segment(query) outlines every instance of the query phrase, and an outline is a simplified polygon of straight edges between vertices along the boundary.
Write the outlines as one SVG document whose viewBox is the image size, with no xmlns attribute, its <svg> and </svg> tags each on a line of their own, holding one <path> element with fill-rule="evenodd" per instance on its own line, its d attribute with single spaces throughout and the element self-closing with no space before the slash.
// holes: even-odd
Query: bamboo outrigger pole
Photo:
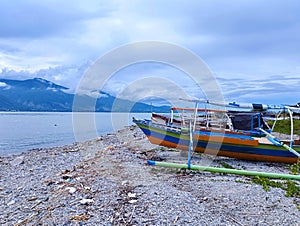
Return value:
<svg viewBox="0 0 300 226">
<path fill-rule="evenodd" d="M 252 176 L 258 176 L 271 178 L 278 179 L 289 179 L 300 180 L 300 175 L 286 174 L 275 173 L 271 173 L 255 171 L 251 171 L 234 169 L 225 168 L 213 167 L 209 167 L 197 165 L 192 165 L 173 163 L 167 162 L 163 162 L 148 160 L 148 164 L 154 166 L 158 166 L 170 168 L 189 169 L 193 170 L 206 171 L 218 173 L 235 174 L 239 175 Z"/>
<path fill-rule="evenodd" d="M 286 145 L 286 144 L 279 140 L 274 136 L 269 133 L 261 128 L 259 128 L 260 130 L 261 131 L 266 134 L 266 135 L 269 139 L 274 145 L 281 146 L 283 147 L 295 155 L 299 158 L 300 156 L 300 154 L 296 151 L 290 146 Z"/>
<path fill-rule="evenodd" d="M 194 116 L 194 122 L 192 126 L 192 122 L 190 119 L 189 124 L 190 136 L 190 140 L 188 154 L 188 162 L 187 164 L 189 169 L 190 169 L 191 163 L 191 159 L 192 155 L 191 157 L 194 147 L 193 142 L 195 130 L 196 128 L 197 112 L 198 107 L 198 103 L 196 101 L 195 105 Z"/>
</svg>

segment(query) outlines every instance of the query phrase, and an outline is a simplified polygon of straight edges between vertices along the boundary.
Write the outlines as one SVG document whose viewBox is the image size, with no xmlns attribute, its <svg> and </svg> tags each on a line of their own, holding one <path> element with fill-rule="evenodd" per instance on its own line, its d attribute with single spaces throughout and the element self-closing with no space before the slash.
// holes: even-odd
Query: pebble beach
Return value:
<svg viewBox="0 0 300 226">
<path fill-rule="evenodd" d="M 186 157 L 178 151 L 152 145 L 138 128 L 134 126 L 130 126 L 116 132 L 102 136 L 95 140 L 58 147 L 31 150 L 15 155 L 0 157 L 0 225 L 153 225 L 300 225 L 300 212 L 299 207 L 300 197 L 288 197 L 283 189 L 276 187 L 270 187 L 267 191 L 261 184 L 253 183 L 251 177 L 244 176 L 156 167 L 147 165 L 147 159 L 155 160 L 186 163 Z M 221 167 L 226 164 L 238 169 L 280 173 L 289 173 L 290 169 L 287 164 L 244 161 L 217 156 L 211 165 Z M 194 165 L 201 161 L 202 156 L 195 155 L 192 160 Z M 300 182 L 295 182 L 298 187 Z"/>
</svg>

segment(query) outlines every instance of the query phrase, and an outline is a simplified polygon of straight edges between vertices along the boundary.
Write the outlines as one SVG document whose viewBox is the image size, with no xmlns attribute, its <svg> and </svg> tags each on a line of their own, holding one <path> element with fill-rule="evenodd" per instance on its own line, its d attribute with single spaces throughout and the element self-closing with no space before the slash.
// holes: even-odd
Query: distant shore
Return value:
<svg viewBox="0 0 300 226">
<path fill-rule="evenodd" d="M 0 225 L 7 225 L 158 225 L 297 225 L 300 221 L 300 217 L 297 205 L 300 201 L 300 197 L 286 197 L 283 189 L 270 187 L 270 191 L 265 191 L 261 185 L 253 183 L 249 177 L 201 172 L 184 171 L 146 166 L 146 160 L 150 159 L 164 161 L 185 162 L 186 158 L 181 156 L 179 152 L 150 144 L 140 130 L 134 126 L 129 126 L 115 133 L 108 134 L 91 141 L 58 147 L 33 150 L 10 156 L 0 157 Z M 288 165 L 276 163 L 260 163 L 243 161 L 221 157 L 217 157 L 213 164 L 217 166 L 229 165 L 235 168 L 268 172 L 289 173 Z M 195 164 L 201 159 L 197 156 L 192 160 Z"/>
</svg>

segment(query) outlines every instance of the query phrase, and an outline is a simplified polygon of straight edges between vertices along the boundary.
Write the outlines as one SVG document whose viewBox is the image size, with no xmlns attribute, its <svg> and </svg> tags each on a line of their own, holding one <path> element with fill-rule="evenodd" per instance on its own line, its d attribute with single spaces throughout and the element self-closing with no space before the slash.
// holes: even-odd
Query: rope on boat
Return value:
<svg viewBox="0 0 300 226">
<path fill-rule="evenodd" d="M 235 169 L 223 168 L 215 167 L 211 167 L 196 165 L 192 165 L 188 166 L 187 164 L 182 164 L 166 162 L 163 162 L 148 160 L 148 164 L 154 166 L 158 166 L 162 167 L 173 168 L 186 169 L 207 171 L 217 173 L 222 173 L 233 174 L 249 176 L 258 176 L 271 178 L 278 179 L 289 179 L 300 180 L 300 175 L 287 174 L 273 173 L 254 171 L 241 170 Z"/>
</svg>

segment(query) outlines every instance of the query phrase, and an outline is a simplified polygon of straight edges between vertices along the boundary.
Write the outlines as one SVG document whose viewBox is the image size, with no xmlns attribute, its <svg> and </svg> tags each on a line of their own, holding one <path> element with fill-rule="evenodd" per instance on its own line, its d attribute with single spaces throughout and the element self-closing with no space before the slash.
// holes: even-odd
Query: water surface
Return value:
<svg viewBox="0 0 300 226">
<path fill-rule="evenodd" d="M 149 118 L 150 114 L 144 113 L 93 113 L 92 112 L 94 121 L 90 122 L 91 117 L 86 118 L 88 121 L 80 118 L 82 126 L 76 128 L 76 139 L 73 130 L 73 118 L 71 112 L 64 113 L 50 112 L 0 112 L 0 156 L 17 153 L 28 150 L 38 148 L 53 147 L 62 145 L 71 144 L 77 141 L 81 141 L 93 139 L 105 134 L 110 133 L 129 125 L 132 125 L 132 117 L 143 118 Z M 88 124 L 94 124 L 95 130 L 93 131 L 90 126 L 87 127 Z M 85 116 L 91 113 L 80 113 Z"/>
</svg>

